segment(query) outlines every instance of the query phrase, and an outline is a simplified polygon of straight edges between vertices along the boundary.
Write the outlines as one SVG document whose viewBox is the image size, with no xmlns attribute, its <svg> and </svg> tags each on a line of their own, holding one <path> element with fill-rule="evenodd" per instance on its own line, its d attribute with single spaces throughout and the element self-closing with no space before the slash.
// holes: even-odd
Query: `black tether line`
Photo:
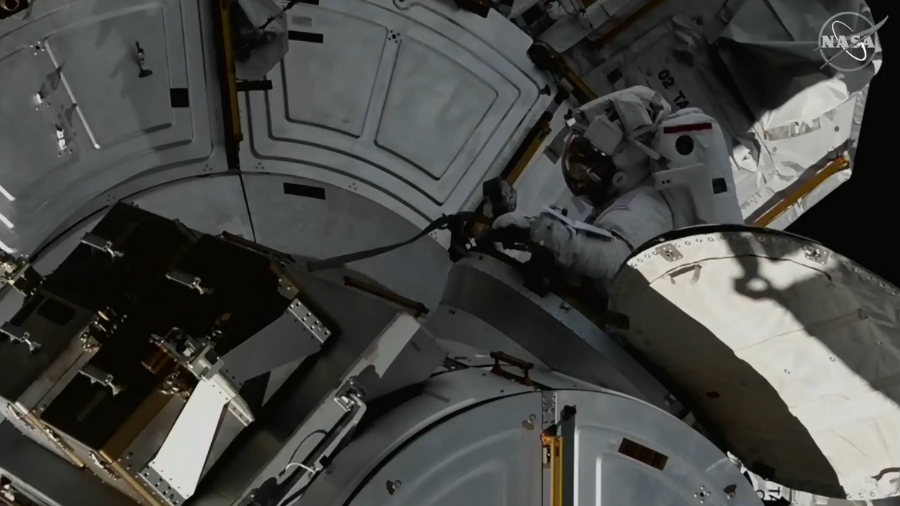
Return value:
<svg viewBox="0 0 900 506">
<path fill-rule="evenodd" d="M 454 223 L 464 223 L 473 220 L 489 224 L 491 220 L 476 212 L 462 212 L 452 215 L 445 215 L 435 220 L 414 237 L 406 241 L 390 245 L 320 260 L 313 260 L 307 263 L 308 272 L 312 272 L 340 267 L 349 263 L 377 256 L 410 244 L 428 235 L 434 231 L 444 229 Z"/>
</svg>

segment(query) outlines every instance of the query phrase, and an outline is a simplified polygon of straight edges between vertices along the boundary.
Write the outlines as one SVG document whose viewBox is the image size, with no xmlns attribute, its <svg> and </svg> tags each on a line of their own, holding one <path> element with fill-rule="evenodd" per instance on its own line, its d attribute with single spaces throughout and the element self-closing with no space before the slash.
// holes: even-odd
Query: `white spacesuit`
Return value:
<svg viewBox="0 0 900 506">
<path fill-rule="evenodd" d="M 634 249 L 657 236 L 675 229 L 702 223 L 744 223 L 737 200 L 725 139 L 716 121 L 695 107 L 674 113 L 658 92 L 639 86 L 605 96 L 583 106 L 569 123 L 573 131 L 562 159 L 564 176 L 572 193 L 588 200 L 596 209 L 586 223 L 578 223 L 549 208 L 534 218 L 509 213 L 495 220 L 494 228 L 516 227 L 529 229 L 533 241 L 544 246 L 554 253 L 559 264 L 568 270 L 604 282 L 612 278 Z"/>
</svg>

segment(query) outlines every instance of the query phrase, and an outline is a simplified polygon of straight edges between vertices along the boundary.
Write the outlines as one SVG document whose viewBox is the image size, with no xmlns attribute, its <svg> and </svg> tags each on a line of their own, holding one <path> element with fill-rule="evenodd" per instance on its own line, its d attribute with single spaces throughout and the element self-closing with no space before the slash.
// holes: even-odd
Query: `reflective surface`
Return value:
<svg viewBox="0 0 900 506">
<path fill-rule="evenodd" d="M 718 443 L 738 456 L 751 471 L 793 489 L 841 499 L 868 500 L 897 496 L 900 440 L 900 395 L 894 379 L 900 370 L 900 294 L 900 290 L 849 260 L 807 239 L 783 232 L 745 227 L 710 226 L 678 231 L 653 241 L 631 258 L 616 277 L 611 293 L 615 310 L 628 316 L 631 327 L 620 332 L 679 388 L 683 400 Z"/>
</svg>

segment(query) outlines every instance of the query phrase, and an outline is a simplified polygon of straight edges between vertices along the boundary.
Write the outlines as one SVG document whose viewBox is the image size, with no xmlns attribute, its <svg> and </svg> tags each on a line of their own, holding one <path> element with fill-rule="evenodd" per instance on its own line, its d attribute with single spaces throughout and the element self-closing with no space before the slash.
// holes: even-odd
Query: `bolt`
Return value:
<svg viewBox="0 0 900 506">
<path fill-rule="evenodd" d="M 736 493 L 737 485 L 733 484 L 731 484 L 723 489 L 723 491 L 728 499 L 733 499 L 736 495 Z"/>
<path fill-rule="evenodd" d="M 402 484 L 400 480 L 390 481 L 389 479 L 386 483 L 386 488 L 389 494 L 392 495 L 400 488 Z"/>
</svg>

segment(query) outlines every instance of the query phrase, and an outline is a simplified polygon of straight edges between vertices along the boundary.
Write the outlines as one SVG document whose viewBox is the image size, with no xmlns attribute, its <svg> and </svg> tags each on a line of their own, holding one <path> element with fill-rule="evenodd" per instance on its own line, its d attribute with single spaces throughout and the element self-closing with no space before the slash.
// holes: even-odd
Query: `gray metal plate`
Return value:
<svg viewBox="0 0 900 506">
<path fill-rule="evenodd" d="M 329 468 L 329 472 L 319 476 L 304 494 L 296 506 L 344 506 L 370 472 L 397 449 L 428 427 L 469 407 L 489 400 L 531 392 L 531 388 L 510 381 L 495 375 L 487 374 L 481 369 L 466 369 L 444 374 L 435 375 L 425 383 L 422 394 L 381 416 L 336 456 Z"/>
<path fill-rule="evenodd" d="M 553 293 L 541 297 L 524 287 L 521 274 L 512 267 L 488 256 L 478 255 L 458 261 L 451 270 L 442 300 L 442 307 L 435 317 L 438 321 L 447 321 L 447 317 L 441 315 L 446 307 L 459 313 L 466 312 L 498 331 L 550 368 L 594 384 L 647 400 L 676 414 L 682 410 L 680 404 L 669 402 L 669 391 L 616 342 L 579 312 L 566 304 Z M 457 337 L 442 332 L 442 338 L 477 346 L 472 336 Z M 486 338 L 485 345 L 502 342 L 487 332 L 481 332 Z M 503 352 L 516 353 L 515 349 L 502 346 Z"/>
<path fill-rule="evenodd" d="M 301 257 L 325 258 L 392 244 L 407 240 L 422 230 L 397 213 L 349 189 L 306 179 L 273 175 L 251 174 L 243 176 L 248 204 L 252 218 L 257 241 L 277 250 Z M 383 255 L 350 264 L 349 268 L 362 273 L 401 295 L 421 302 L 431 309 L 435 308 L 440 300 L 442 289 L 451 266 L 447 252 L 436 241 L 426 237 L 415 243 Z M 322 191 L 323 198 L 313 198 L 286 194 L 285 185 L 295 184 Z"/>
<path fill-rule="evenodd" d="M 82 112 L 81 118 L 88 138 L 81 141 L 82 146 L 87 140 L 96 149 L 106 149 L 153 131 L 172 127 L 175 109 L 171 108 L 169 92 L 170 80 L 168 55 L 162 49 L 167 45 L 163 4 L 154 2 L 84 24 L 78 24 L 55 33 L 45 42 L 46 50 L 62 68 L 62 74 L 66 79 L 66 92 L 70 91 Z M 136 48 L 133 41 L 138 41 L 145 50 L 146 65 L 154 74 L 140 79 L 139 69 L 135 68 Z M 173 61 L 172 77 L 179 76 L 183 80 L 184 62 Z"/>
<path fill-rule="evenodd" d="M 130 191 L 138 191 L 166 180 L 225 169 L 221 151 L 215 147 L 221 134 L 213 132 L 212 121 L 219 107 L 213 59 L 204 54 L 204 47 L 212 47 L 210 11 L 201 1 L 155 0 L 87 0 L 73 3 L 62 0 L 37 1 L 27 19 L 6 19 L 0 29 L 0 75 L 15 75 L 0 95 L 0 244 L 5 250 L 28 254 L 51 237 L 106 204 L 105 192 L 126 180 L 155 171 L 157 177 Z M 170 88 L 185 88 L 190 107 L 174 107 L 170 99 Z M 135 43 L 142 45 L 151 76 L 140 79 Z M 58 127 L 65 143 L 62 150 L 57 137 Z M 38 103 L 39 91 L 45 97 Z"/>
<path fill-rule="evenodd" d="M 242 107 L 250 149 L 242 150 L 242 169 L 295 175 L 333 184 L 364 195 L 422 227 L 443 212 L 456 212 L 480 196 L 480 182 L 498 171 L 550 98 L 538 93 L 544 82 L 525 54 L 531 39 L 494 11 L 485 20 L 446 3 L 434 1 L 416 2 L 381 0 L 333 0 L 318 6 L 299 4 L 290 11 L 289 29 L 323 34 L 323 43 L 292 41 L 288 55 L 269 75 L 274 87 L 270 92 L 250 92 Z"/>
<path fill-rule="evenodd" d="M 540 418 L 542 395 L 536 392 L 500 399 L 480 406 L 453 417 L 417 438 L 370 477 L 367 483 L 348 504 L 352 506 L 376 505 L 395 506 L 458 506 L 538 506 L 542 504 L 542 458 L 540 428 L 527 423 Z M 393 494 L 385 485 L 393 483 Z"/>
<path fill-rule="evenodd" d="M 589 504 L 595 506 L 651 505 L 688 506 L 703 504 L 714 506 L 757 506 L 761 504 L 753 488 L 740 472 L 740 468 L 710 442 L 687 425 L 648 404 L 622 396 L 573 391 L 559 391 L 556 396 L 557 412 L 568 406 L 576 407 L 575 424 L 575 504 Z M 637 453 L 623 448 L 622 443 L 625 438 L 645 448 Z M 665 460 L 651 458 L 651 451 L 663 455 Z"/>
</svg>

